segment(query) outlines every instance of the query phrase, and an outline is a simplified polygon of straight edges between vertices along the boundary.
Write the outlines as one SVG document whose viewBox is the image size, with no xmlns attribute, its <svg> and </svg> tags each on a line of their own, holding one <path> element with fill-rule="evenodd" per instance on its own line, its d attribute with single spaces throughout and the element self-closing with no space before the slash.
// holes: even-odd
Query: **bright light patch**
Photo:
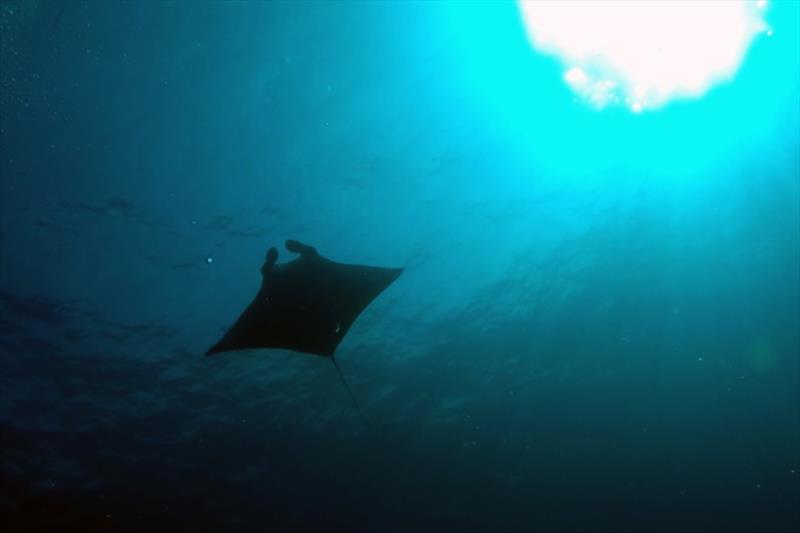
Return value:
<svg viewBox="0 0 800 533">
<path fill-rule="evenodd" d="M 712 85 L 734 77 L 754 36 L 763 32 L 772 35 L 764 21 L 765 1 L 699 0 L 690 1 L 662 0 L 635 1 L 631 0 L 604 1 L 598 0 L 569 1 L 521 0 L 520 5 L 529 36 L 537 49 L 560 56 L 567 70 L 563 77 L 568 85 L 594 107 L 600 109 L 611 104 L 624 105 L 635 112 L 656 108 L 675 98 L 701 97 Z"/>
</svg>

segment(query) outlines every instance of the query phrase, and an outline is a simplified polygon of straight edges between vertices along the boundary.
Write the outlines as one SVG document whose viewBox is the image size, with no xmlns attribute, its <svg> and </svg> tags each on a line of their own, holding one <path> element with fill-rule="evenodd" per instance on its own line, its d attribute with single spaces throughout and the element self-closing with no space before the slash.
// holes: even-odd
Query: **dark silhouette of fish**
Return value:
<svg viewBox="0 0 800 533">
<path fill-rule="evenodd" d="M 262 286 L 254 299 L 227 333 L 208 351 L 207 355 L 228 351 L 259 348 L 281 348 L 325 356 L 333 356 L 335 350 L 361 312 L 402 273 L 403 268 L 388 268 L 338 263 L 322 257 L 315 248 L 289 239 L 285 244 L 288 251 L 300 254 L 298 258 L 283 264 L 276 264 L 279 252 L 272 246 L 267 253 L 266 260 L 261 269 Z"/>
<path fill-rule="evenodd" d="M 299 254 L 298 258 L 283 264 L 276 264 L 278 252 L 273 246 L 268 250 L 262 270 L 262 285 L 254 299 L 226 334 L 208 350 L 207 355 L 230 351 L 261 348 L 280 348 L 330 357 L 355 406 L 362 411 L 334 356 L 335 350 L 361 312 L 402 273 L 403 268 L 388 268 L 340 263 L 324 258 L 313 247 L 288 239 L 285 244 L 288 251 Z"/>
</svg>

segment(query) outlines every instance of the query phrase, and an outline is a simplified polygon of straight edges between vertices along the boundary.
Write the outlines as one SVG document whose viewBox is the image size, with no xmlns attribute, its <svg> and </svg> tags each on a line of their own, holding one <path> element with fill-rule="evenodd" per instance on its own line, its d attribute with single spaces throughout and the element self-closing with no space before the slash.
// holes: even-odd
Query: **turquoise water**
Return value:
<svg viewBox="0 0 800 533">
<path fill-rule="evenodd" d="M 0 6 L 0 514 L 15 530 L 238 531 L 440 531 L 791 532 L 800 525 L 800 260 L 800 3 L 773 2 L 766 17 L 775 35 L 755 39 L 736 77 L 697 100 L 683 100 L 637 116 L 623 109 L 594 110 L 574 100 L 557 61 L 532 50 L 514 3 L 68 3 L 3 1 Z M 405 267 L 405 273 L 361 315 L 337 351 L 337 358 L 363 410 L 356 411 L 329 360 L 277 350 L 202 357 L 257 291 L 265 250 L 290 238 L 301 239 L 336 261 Z"/>
</svg>

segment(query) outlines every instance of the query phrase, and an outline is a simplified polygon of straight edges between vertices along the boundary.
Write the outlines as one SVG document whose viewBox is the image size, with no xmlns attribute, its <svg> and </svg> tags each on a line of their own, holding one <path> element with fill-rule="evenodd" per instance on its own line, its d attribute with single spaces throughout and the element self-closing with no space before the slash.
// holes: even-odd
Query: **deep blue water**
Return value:
<svg viewBox="0 0 800 533">
<path fill-rule="evenodd" d="M 124 531 L 788 532 L 800 530 L 800 239 L 800 4 L 775 1 L 767 15 L 775 36 L 755 39 L 736 78 L 698 98 L 639 115 L 611 108 L 598 113 L 573 99 L 556 61 L 531 50 L 514 4 L 398 3 L 25 2 L 4 0 L 0 4 L 0 528 L 4 531 Z M 290 238 L 304 240 L 335 261 L 405 267 L 404 274 L 363 313 L 337 351 L 337 359 L 363 409 L 358 413 L 327 359 L 277 350 L 203 357 L 257 291 L 265 250 Z"/>
</svg>

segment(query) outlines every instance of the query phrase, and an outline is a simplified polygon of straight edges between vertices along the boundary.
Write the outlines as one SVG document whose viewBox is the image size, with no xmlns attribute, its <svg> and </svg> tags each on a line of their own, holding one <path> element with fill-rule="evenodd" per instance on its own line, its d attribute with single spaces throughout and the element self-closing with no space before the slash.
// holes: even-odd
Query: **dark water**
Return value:
<svg viewBox="0 0 800 533">
<path fill-rule="evenodd" d="M 754 43 L 736 79 L 699 99 L 639 118 L 618 110 L 598 113 L 573 102 L 553 61 L 531 53 L 513 4 L 265 3 L 67 3 L 2 1 L 0 10 L 0 527 L 5 531 L 431 531 L 788 532 L 800 530 L 800 50 L 798 3 L 775 3 L 770 15 L 775 37 Z M 406 267 L 403 276 L 366 310 L 340 346 L 336 356 L 364 410 L 358 414 L 328 360 L 280 350 L 202 357 L 257 290 L 265 249 L 288 238 L 306 240 L 334 260 Z"/>
</svg>

